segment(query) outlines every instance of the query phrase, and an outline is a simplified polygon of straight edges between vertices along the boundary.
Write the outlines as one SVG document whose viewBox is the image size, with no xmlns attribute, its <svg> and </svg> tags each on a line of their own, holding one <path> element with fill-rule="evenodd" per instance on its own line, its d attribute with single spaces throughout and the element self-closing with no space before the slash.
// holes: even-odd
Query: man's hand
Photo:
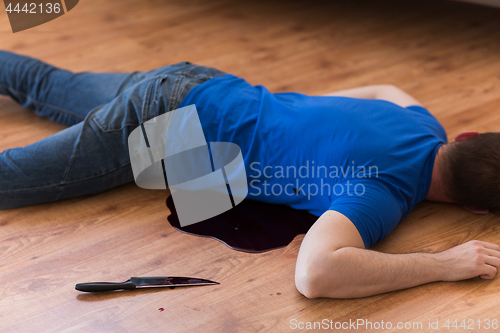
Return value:
<svg viewBox="0 0 500 333">
<path fill-rule="evenodd" d="M 500 246 L 491 243 L 473 240 L 437 254 L 439 258 L 443 263 L 444 275 L 444 281 L 457 281 L 471 278 L 479 276 L 484 279 L 492 279 L 496 276 L 497 272 L 500 267 Z"/>
</svg>

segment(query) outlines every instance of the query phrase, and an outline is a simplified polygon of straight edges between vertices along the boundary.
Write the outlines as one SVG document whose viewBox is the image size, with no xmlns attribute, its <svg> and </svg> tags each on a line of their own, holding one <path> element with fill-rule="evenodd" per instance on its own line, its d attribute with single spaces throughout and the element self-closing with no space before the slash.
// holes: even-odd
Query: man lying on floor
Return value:
<svg viewBox="0 0 500 333">
<path fill-rule="evenodd" d="M 248 174 L 249 198 L 304 209 L 319 217 L 303 239 L 297 262 L 295 280 L 298 291 L 310 298 L 321 297 L 346 298 L 367 296 L 410 287 L 434 281 L 455 281 L 479 276 L 485 279 L 494 278 L 500 265 L 499 245 L 474 240 L 439 253 L 387 254 L 367 249 L 387 236 L 416 205 L 425 199 L 460 204 L 473 213 L 485 213 L 500 206 L 500 133 L 463 132 L 456 137 L 454 143 L 448 144 L 445 131 L 435 118 L 412 97 L 393 86 L 380 85 L 341 91 L 325 96 L 308 96 L 296 93 L 271 93 L 262 86 L 252 86 L 244 80 L 217 70 L 184 62 L 145 72 L 123 73 L 71 73 L 30 58 L 0 51 L 0 93 L 11 97 L 26 107 L 34 108 L 35 113 L 71 127 L 24 148 L 8 149 L 0 154 L 0 208 L 5 209 L 98 193 L 133 181 L 127 139 L 131 131 L 147 120 L 184 106 L 195 103 L 207 142 L 231 142 L 240 146 Z M 308 165 L 311 174 L 286 173 L 291 169 L 298 170 Z"/>
</svg>

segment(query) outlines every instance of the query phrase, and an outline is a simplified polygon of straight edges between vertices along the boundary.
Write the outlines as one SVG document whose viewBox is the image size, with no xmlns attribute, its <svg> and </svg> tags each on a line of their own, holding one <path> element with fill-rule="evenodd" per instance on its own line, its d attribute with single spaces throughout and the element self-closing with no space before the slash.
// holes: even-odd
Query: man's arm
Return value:
<svg viewBox="0 0 500 333">
<path fill-rule="evenodd" d="M 339 91 L 330 93 L 324 96 L 337 96 L 357 98 L 366 99 L 377 99 L 386 100 L 393 103 L 403 107 L 406 107 L 414 105 L 421 105 L 417 100 L 402 90 L 392 85 L 371 85 L 373 86 L 368 86 L 344 90 Z"/>
<path fill-rule="evenodd" d="M 295 279 L 297 290 L 309 298 L 325 297 L 336 298 L 351 298 L 368 296 L 411 287 L 435 281 L 456 281 L 480 276 L 486 279 L 494 278 L 500 265 L 500 249 L 498 245 L 485 242 L 473 241 L 457 246 L 443 252 L 435 253 L 388 254 L 364 249 L 364 244 L 360 235 L 353 223 L 345 216 L 338 212 L 330 210 L 324 213 L 310 229 L 303 240 L 299 253 L 296 266 Z"/>
</svg>

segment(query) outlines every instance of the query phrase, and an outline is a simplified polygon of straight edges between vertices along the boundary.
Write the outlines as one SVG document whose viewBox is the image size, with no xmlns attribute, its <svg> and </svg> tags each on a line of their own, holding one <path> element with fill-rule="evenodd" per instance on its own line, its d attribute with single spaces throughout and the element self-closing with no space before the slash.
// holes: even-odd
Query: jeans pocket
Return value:
<svg viewBox="0 0 500 333">
<path fill-rule="evenodd" d="M 158 116 L 158 103 L 161 84 L 169 75 L 161 75 L 140 82 L 123 92 L 112 101 L 110 103 L 100 106 L 90 113 L 89 115 L 97 126 L 104 132 L 116 131 L 121 130 L 126 127 L 137 127 L 142 123 L 154 117 Z"/>
</svg>

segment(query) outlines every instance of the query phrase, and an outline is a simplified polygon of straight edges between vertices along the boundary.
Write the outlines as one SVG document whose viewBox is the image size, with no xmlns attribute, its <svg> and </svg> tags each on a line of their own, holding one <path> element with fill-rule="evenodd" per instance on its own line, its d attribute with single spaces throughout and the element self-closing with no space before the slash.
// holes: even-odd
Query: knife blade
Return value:
<svg viewBox="0 0 500 333">
<path fill-rule="evenodd" d="M 80 283 L 75 286 L 76 290 L 87 292 L 99 292 L 126 289 L 135 289 L 157 287 L 170 287 L 185 286 L 208 285 L 220 284 L 219 283 L 205 279 L 192 278 L 188 277 L 132 277 L 128 280 L 120 283 L 110 282 L 98 282 Z"/>
</svg>

